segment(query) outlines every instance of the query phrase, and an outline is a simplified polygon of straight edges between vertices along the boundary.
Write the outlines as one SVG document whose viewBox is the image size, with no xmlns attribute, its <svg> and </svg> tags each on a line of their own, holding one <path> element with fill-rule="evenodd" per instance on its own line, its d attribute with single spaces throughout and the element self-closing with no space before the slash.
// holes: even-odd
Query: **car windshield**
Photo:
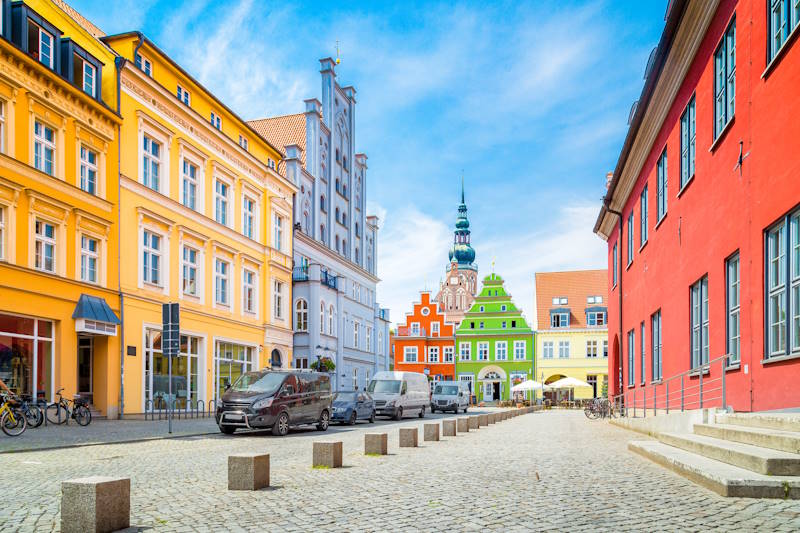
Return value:
<svg viewBox="0 0 800 533">
<path fill-rule="evenodd" d="M 356 401 L 357 396 L 358 392 L 337 392 L 333 398 L 333 401 L 344 402 L 351 402 Z"/>
<path fill-rule="evenodd" d="M 437 385 L 434 390 L 434 394 L 441 395 L 458 395 L 458 386 L 449 386 Z"/>
<path fill-rule="evenodd" d="M 400 392 L 400 388 L 402 382 L 398 380 L 375 380 L 370 382 L 368 389 L 369 392 L 373 393 L 396 393 Z"/>
<path fill-rule="evenodd" d="M 271 393 L 277 391 L 287 375 L 283 373 L 267 372 L 247 372 L 239 377 L 231 387 L 232 391 L 240 392 Z"/>
</svg>

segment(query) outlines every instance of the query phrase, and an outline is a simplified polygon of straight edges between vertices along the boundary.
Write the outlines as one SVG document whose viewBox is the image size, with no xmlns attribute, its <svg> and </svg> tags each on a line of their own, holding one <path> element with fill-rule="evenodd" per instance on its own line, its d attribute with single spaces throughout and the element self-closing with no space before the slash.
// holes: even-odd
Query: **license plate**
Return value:
<svg viewBox="0 0 800 533">
<path fill-rule="evenodd" d="M 244 415 L 236 414 L 230 414 L 226 415 L 226 420 L 238 421 L 242 421 L 244 417 L 242 416 Z"/>
</svg>

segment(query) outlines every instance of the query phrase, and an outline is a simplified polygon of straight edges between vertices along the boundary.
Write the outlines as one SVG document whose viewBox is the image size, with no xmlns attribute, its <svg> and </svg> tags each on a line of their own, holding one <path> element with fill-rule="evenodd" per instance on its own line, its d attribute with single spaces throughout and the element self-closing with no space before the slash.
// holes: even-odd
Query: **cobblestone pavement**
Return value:
<svg viewBox="0 0 800 533">
<path fill-rule="evenodd" d="M 132 487 L 132 526 L 174 531 L 462 531 L 485 530 L 510 531 L 550 530 L 563 531 L 682 530 L 797 531 L 800 527 L 800 505 L 791 501 L 722 498 L 626 450 L 627 441 L 643 437 L 600 421 L 588 421 L 581 412 L 554 411 L 525 415 L 435 443 L 422 443 L 418 449 L 398 448 L 398 427 L 421 426 L 420 419 L 333 429 L 325 434 L 313 431 L 296 431 L 284 439 L 261 434 L 225 436 L 219 435 L 0 455 L 0 474 L 4 494 L 11 495 L 0 509 L 0 529 L 18 531 L 56 530 L 59 524 L 60 480 L 91 475 L 131 476 Z M 271 488 L 256 492 L 226 491 L 226 455 L 244 450 L 271 453 Z M 312 441 L 335 438 L 344 441 L 344 468 L 317 471 L 310 467 Z M 389 433 L 389 457 L 363 456 L 363 434 L 380 429 Z"/>
</svg>

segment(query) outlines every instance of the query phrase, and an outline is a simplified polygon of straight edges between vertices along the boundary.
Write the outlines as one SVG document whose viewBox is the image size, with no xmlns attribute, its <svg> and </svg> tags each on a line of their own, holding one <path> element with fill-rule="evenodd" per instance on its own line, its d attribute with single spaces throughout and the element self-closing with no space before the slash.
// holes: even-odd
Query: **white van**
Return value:
<svg viewBox="0 0 800 533">
<path fill-rule="evenodd" d="M 426 409 L 430 401 L 430 390 L 428 379 L 424 374 L 412 372 L 381 371 L 375 374 L 369 384 L 367 389 L 374 399 L 376 414 L 400 420 L 404 415 L 416 412 L 420 418 L 424 418 Z"/>
<path fill-rule="evenodd" d="M 434 413 L 437 409 L 443 412 L 450 410 L 457 414 L 461 409 L 466 414 L 469 405 L 470 395 L 469 387 L 465 381 L 441 381 L 436 383 L 431 400 L 431 412 Z"/>
</svg>

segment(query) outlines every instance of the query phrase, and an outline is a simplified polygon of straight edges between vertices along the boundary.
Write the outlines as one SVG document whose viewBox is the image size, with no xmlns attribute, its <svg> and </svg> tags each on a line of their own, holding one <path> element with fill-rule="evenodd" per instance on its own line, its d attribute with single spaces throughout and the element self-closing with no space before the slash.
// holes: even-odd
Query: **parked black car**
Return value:
<svg viewBox="0 0 800 533">
<path fill-rule="evenodd" d="M 326 431 L 329 425 L 331 410 L 331 392 L 329 376 L 323 373 L 299 371 L 276 371 L 264 370 L 242 374 L 224 393 L 215 415 L 217 424 L 223 433 L 232 434 L 239 428 L 255 429 L 271 428 L 274 435 L 286 435 L 290 427 L 308 424 L 316 424 L 318 430 Z"/>
</svg>

